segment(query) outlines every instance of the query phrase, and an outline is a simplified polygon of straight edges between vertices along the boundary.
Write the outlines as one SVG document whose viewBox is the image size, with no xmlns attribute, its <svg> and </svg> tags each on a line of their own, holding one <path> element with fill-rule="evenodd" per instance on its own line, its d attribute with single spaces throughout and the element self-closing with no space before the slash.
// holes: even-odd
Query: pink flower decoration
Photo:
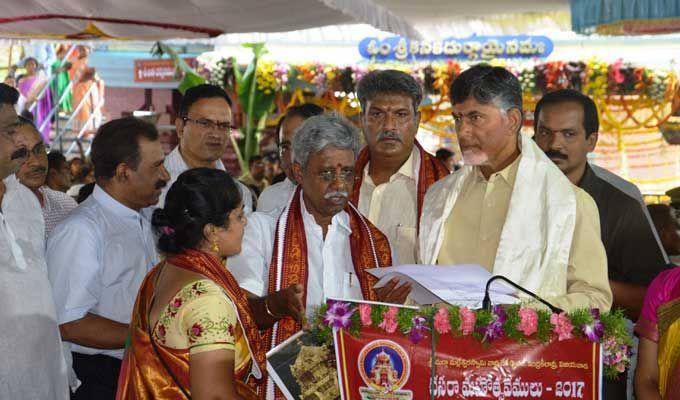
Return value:
<svg viewBox="0 0 680 400">
<path fill-rule="evenodd" d="M 538 314 L 534 309 L 530 308 L 520 308 L 519 313 L 520 318 L 520 322 L 518 326 L 518 329 L 523 332 L 526 336 L 530 336 L 536 332 L 537 332 L 538 318 Z"/>
<path fill-rule="evenodd" d="M 359 304 L 358 308 L 360 316 L 361 324 L 364 326 L 371 326 L 372 322 L 371 317 L 371 305 L 369 304 L 361 303 L 363 304 Z"/>
<path fill-rule="evenodd" d="M 398 311 L 397 307 L 390 307 L 383 315 L 383 321 L 378 326 L 383 329 L 389 333 L 394 333 L 398 326 L 396 318 Z"/>
<path fill-rule="evenodd" d="M 554 327 L 552 331 L 558 335 L 558 341 L 569 339 L 573 337 L 572 333 L 573 327 L 568 317 L 565 312 L 561 312 L 563 313 L 557 314 L 553 313 L 550 318 L 550 322 Z"/>
<path fill-rule="evenodd" d="M 461 330 L 463 335 L 468 335 L 474 332 L 475 325 L 476 321 L 476 317 L 475 313 L 466 307 L 462 307 L 459 311 L 461 322 Z"/>
<path fill-rule="evenodd" d="M 434 328 L 438 334 L 445 334 L 451 331 L 448 311 L 445 307 L 441 307 L 434 315 Z"/>
</svg>

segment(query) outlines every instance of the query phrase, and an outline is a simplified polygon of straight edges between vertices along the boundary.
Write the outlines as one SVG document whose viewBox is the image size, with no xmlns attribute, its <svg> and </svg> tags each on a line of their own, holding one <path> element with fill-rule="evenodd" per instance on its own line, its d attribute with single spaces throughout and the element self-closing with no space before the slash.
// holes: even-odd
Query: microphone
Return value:
<svg viewBox="0 0 680 400">
<path fill-rule="evenodd" d="M 488 280 L 486 284 L 485 295 L 482 304 L 483 309 L 489 311 L 491 310 L 491 301 L 489 291 L 491 283 L 497 280 L 502 280 L 519 290 L 530 296 L 545 305 L 554 313 L 560 314 L 563 310 L 551 304 L 534 293 L 522 287 L 504 276 L 500 275 L 495 275 Z"/>
</svg>

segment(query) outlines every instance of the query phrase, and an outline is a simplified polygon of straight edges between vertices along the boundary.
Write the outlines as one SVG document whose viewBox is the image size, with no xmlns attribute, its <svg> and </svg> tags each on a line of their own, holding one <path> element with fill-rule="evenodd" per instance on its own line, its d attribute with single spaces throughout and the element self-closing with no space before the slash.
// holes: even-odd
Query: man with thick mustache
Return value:
<svg viewBox="0 0 680 400">
<path fill-rule="evenodd" d="M 410 289 L 407 285 L 395 290 L 388 288 L 373 289 L 375 281 L 365 270 L 372 268 L 392 266 L 392 256 L 388 239 L 349 202 L 354 176 L 354 165 L 359 149 L 359 137 L 351 123 L 339 116 L 326 114 L 308 118 L 297 131 L 293 139 L 293 175 L 298 185 L 287 206 L 281 213 L 271 214 L 256 212 L 251 214 L 244 236 L 241 254 L 230 259 L 227 264 L 243 288 L 254 295 L 262 297 L 263 309 L 274 324 L 271 333 L 271 346 L 277 345 L 301 329 L 303 315 L 311 316 L 315 308 L 322 304 L 327 297 L 357 299 L 404 301 Z M 290 287 L 295 290 L 296 296 L 283 302 L 281 297 L 271 294 Z M 273 384 L 267 384 L 267 398 L 274 398 Z"/>
<path fill-rule="evenodd" d="M 546 94 L 535 106 L 534 141 L 560 169 L 572 183 L 587 192 L 595 201 L 598 207 L 602 241 L 606 250 L 609 282 L 613 295 L 613 306 L 622 309 L 630 320 L 636 321 L 640 313 L 647 287 L 656 276 L 667 267 L 666 257 L 655 236 L 655 232 L 638 200 L 617 187 L 617 182 L 599 172 L 587 162 L 587 154 L 595 149 L 598 137 L 599 124 L 597 107 L 592 99 L 575 90 L 563 89 Z M 605 399 L 623 399 L 626 394 L 626 378 L 616 381 L 607 381 L 605 387 Z"/>
<path fill-rule="evenodd" d="M 57 226 L 48 240 L 47 255 L 49 277 L 53 287 L 62 338 L 71 345 L 74 371 L 82 382 L 72 399 L 114 399 L 116 391 L 117 381 L 132 311 L 137 292 L 147 271 L 159 261 L 150 223 L 139 211 L 157 203 L 162 190 L 170 178 L 163 164 L 164 154 L 155 125 L 131 117 L 110 121 L 100 127 L 93 142 L 91 157 L 95 170 L 96 185 L 92 195 L 75 209 L 62 223 Z"/>
<path fill-rule="evenodd" d="M 502 275 L 544 298 L 556 306 L 568 311 L 583 308 L 597 308 L 607 312 L 611 305 L 611 293 L 607 279 L 606 254 L 599 236 L 599 220 L 596 206 L 591 197 L 580 188 L 573 186 L 533 141 L 521 135 L 522 116 L 522 89 L 516 77 L 504 68 L 478 65 L 463 72 L 452 84 L 450 90 L 452 112 L 465 166 L 432 186 L 426 195 L 420 229 L 420 255 L 424 263 L 449 265 L 462 264 L 479 264 L 495 275 Z"/>
<path fill-rule="evenodd" d="M 14 175 L 29 154 L 24 139 L 16 132 L 17 116 L 14 106 L 19 96 L 15 89 L 0 83 L 0 292 L 3 296 L 0 311 L 0 398 L 9 399 L 68 400 L 68 384 L 67 369 L 62 349 L 52 291 L 47 277 L 44 253 L 44 224 L 38 202 L 30 191 L 18 182 Z"/>
<path fill-rule="evenodd" d="M 16 128 L 16 134 L 22 136 L 28 149 L 28 157 L 16 175 L 20 182 L 34 194 L 40 203 L 45 223 L 45 238 L 47 239 L 52 231 L 77 205 L 74 199 L 63 192 L 50 189 L 46 184 L 48 172 L 48 156 L 40 133 L 30 120 L 19 117 L 19 122 Z"/>
<path fill-rule="evenodd" d="M 413 264 L 416 260 L 416 240 L 418 223 L 423 209 L 423 199 L 427 190 L 433 183 L 449 174 L 443 163 L 425 151 L 415 138 L 420 121 L 420 113 L 418 109 L 423 97 L 421 88 L 414 78 L 404 72 L 393 70 L 384 70 L 369 72 L 357 85 L 357 96 L 362 107 L 361 120 L 367 145 L 359 154 L 356 164 L 354 188 L 351 200 L 368 219 L 387 235 L 396 252 L 398 264 Z M 389 285 L 396 285 L 395 280 Z"/>
<path fill-rule="evenodd" d="M 607 254 L 609 281 L 612 289 L 614 306 L 625 310 L 628 317 L 635 321 L 640 312 L 647 286 L 659 272 L 665 269 L 667 263 L 661 250 L 654 237 L 653 228 L 647 220 L 638 201 L 618 189 L 611 183 L 599 176 L 587 162 L 587 154 L 595 149 L 598 137 L 599 120 L 596 105 L 590 98 L 576 91 L 565 89 L 546 94 L 536 105 L 534 127 L 534 139 L 536 143 L 567 177 L 570 181 L 590 194 L 597 204 L 599 212 L 602 238 Z"/>
</svg>

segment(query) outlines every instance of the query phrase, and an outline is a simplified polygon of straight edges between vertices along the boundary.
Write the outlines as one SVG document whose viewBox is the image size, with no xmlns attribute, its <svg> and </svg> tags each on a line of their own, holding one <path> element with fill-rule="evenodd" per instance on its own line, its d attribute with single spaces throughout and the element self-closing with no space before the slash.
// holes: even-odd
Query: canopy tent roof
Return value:
<svg viewBox="0 0 680 400">
<path fill-rule="evenodd" d="M 281 32 L 330 25 L 357 22 L 363 22 L 380 29 L 411 37 L 419 37 L 418 33 L 403 19 L 382 6 L 370 0 L 190 0 L 52 0 L 48 2 L 39 0 L 3 0 L 3 16 L 0 20 L 0 37 L 59 39 L 126 39 L 153 40 L 173 38 L 190 38 L 213 37 L 225 33 L 252 32 Z"/>
<path fill-rule="evenodd" d="M 571 0 L 572 27 L 575 32 L 584 33 L 596 33 L 608 35 L 627 35 L 664 34 L 680 32 L 680 1 L 674 0 L 641 0 L 636 1 L 624 0 Z"/>
<path fill-rule="evenodd" d="M 452 36 L 529 33 L 553 31 L 568 31 L 570 27 L 569 0 L 518 0 L 511 2 L 500 0 L 483 0 L 472 2 L 465 0 L 432 0 L 415 2 L 411 0 L 147 0 L 51 0 L 47 2 L 39 0 L 4 0 L 3 16 L 0 20 L 0 37 L 12 38 L 77 39 L 125 39 L 152 40 L 176 38 L 197 38 L 214 37 L 221 34 L 287 32 L 332 25 L 363 23 L 380 30 L 417 39 L 437 39 Z"/>
</svg>

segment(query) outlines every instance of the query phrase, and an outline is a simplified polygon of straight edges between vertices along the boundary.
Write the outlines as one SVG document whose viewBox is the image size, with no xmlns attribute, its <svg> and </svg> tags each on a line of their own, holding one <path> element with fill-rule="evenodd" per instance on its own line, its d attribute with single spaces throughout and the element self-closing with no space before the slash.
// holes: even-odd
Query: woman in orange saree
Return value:
<svg viewBox="0 0 680 400">
<path fill-rule="evenodd" d="M 261 337 L 250 310 L 246 296 L 223 263 L 226 257 L 240 252 L 243 230 L 246 222 L 238 189 L 233 180 L 226 172 L 214 169 L 200 168 L 184 172 L 169 190 L 164 208 L 154 211 L 153 224 L 160 230 L 159 247 L 168 257 L 148 273 L 138 294 L 130 326 L 131 341 L 124 358 L 118 385 L 117 399 L 143 400 L 148 399 L 257 399 L 255 388 L 265 372 L 265 351 Z"/>
<path fill-rule="evenodd" d="M 680 267 L 675 267 L 659 274 L 648 288 L 641 315 L 636 324 L 635 331 L 640 336 L 640 342 L 637 367 L 635 377 L 635 392 L 637 400 L 676 400 L 680 399 Z"/>
</svg>

